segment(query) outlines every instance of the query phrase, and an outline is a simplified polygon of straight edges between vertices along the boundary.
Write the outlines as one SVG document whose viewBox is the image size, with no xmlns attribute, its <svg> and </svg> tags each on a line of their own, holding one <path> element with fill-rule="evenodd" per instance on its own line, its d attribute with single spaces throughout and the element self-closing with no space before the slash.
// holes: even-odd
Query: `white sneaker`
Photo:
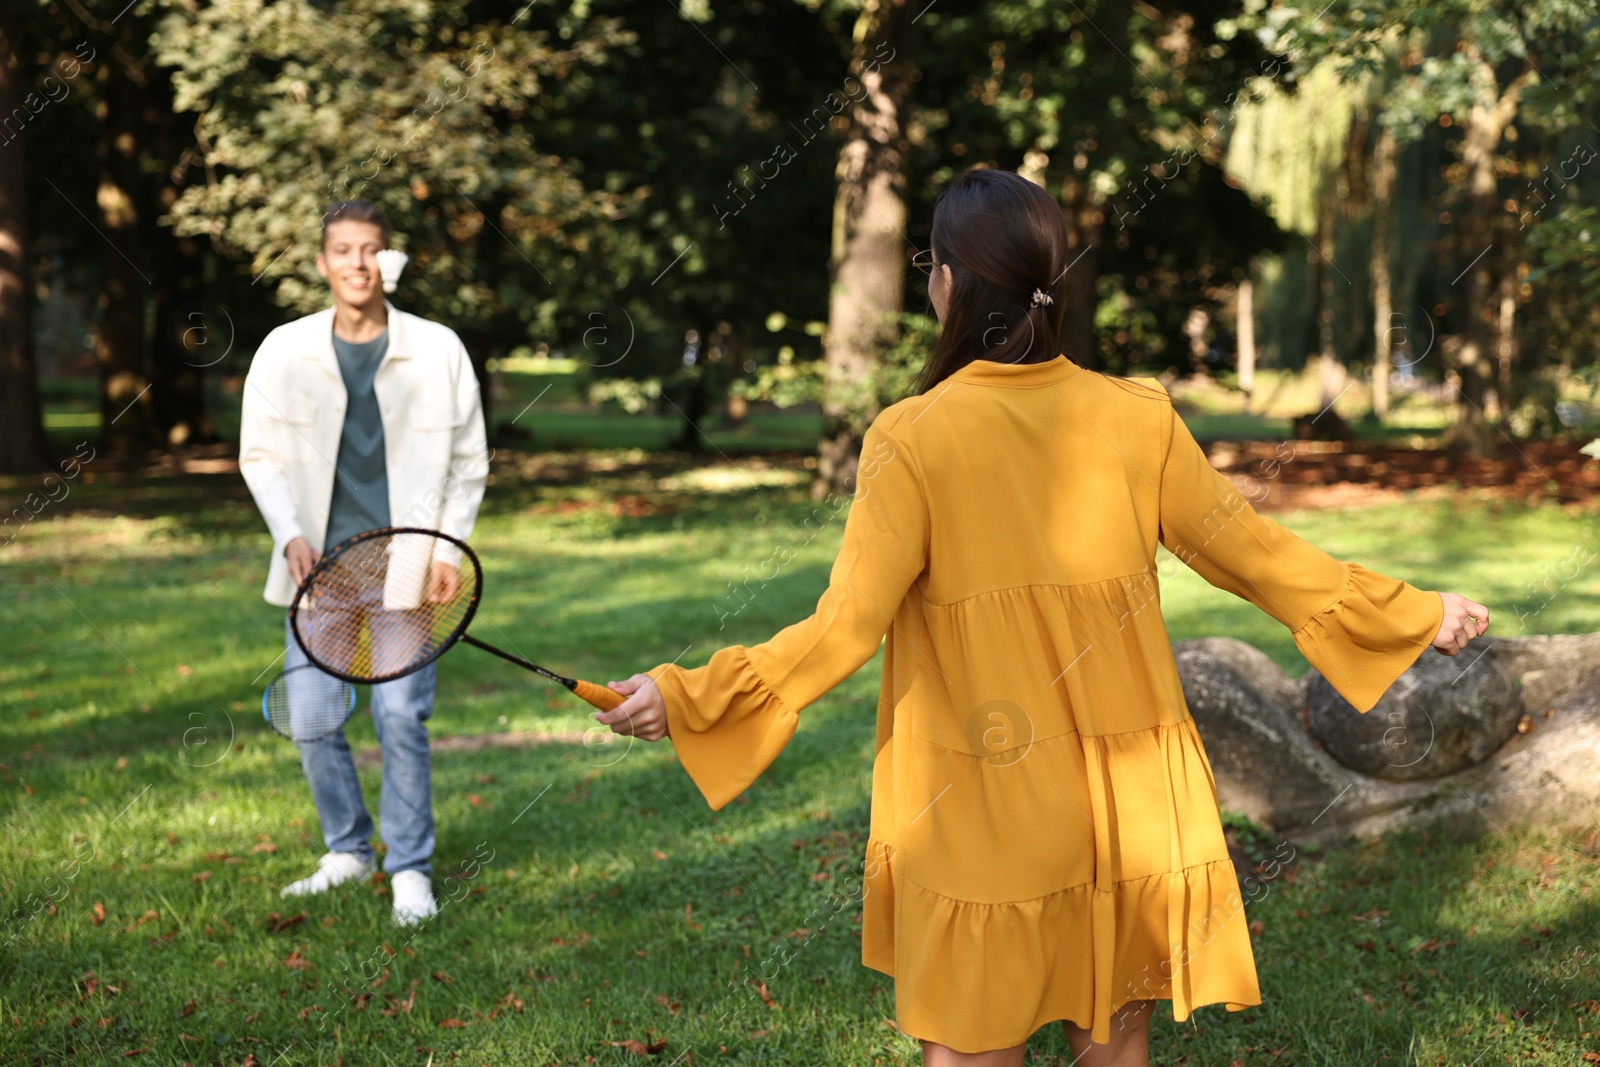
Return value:
<svg viewBox="0 0 1600 1067">
<path fill-rule="evenodd" d="M 317 871 L 313 875 L 290 884 L 282 889 L 281 896 L 288 897 L 321 893 L 346 882 L 367 878 L 375 871 L 374 862 L 349 853 L 330 852 L 319 859 Z"/>
<path fill-rule="evenodd" d="M 395 924 L 401 926 L 410 926 L 437 914 L 438 908 L 431 889 L 431 881 L 427 875 L 418 870 L 406 870 L 393 875 L 391 879 L 391 888 L 393 896 L 393 908 L 392 917 Z"/>
</svg>

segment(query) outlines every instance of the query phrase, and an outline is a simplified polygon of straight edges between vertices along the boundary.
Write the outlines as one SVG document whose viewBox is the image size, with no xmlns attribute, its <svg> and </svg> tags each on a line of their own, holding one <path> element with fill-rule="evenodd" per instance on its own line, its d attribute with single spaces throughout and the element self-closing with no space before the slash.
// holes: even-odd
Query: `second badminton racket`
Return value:
<svg viewBox="0 0 1600 1067">
<path fill-rule="evenodd" d="M 292 667 L 278 675 L 268 686 L 262 697 L 263 714 L 268 724 L 282 736 L 297 743 L 320 741 L 337 733 L 352 716 L 356 706 L 356 691 L 348 681 L 327 675 L 314 666 L 308 664 Z"/>
</svg>

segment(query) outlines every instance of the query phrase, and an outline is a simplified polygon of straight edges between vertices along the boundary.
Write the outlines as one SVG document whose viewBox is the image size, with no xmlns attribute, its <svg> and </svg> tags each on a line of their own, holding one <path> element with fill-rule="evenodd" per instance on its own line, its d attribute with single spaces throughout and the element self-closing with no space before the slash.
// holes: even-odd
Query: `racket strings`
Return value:
<svg viewBox="0 0 1600 1067">
<path fill-rule="evenodd" d="M 301 665 L 285 671 L 270 683 L 263 697 L 263 711 L 268 722 L 276 732 L 295 742 L 308 742 L 321 740 L 339 731 L 353 713 L 356 702 L 354 687 L 309 665 Z"/>
<path fill-rule="evenodd" d="M 424 532 L 384 533 L 336 545 L 307 583 L 295 612 L 294 627 L 309 658 L 324 669 L 361 683 L 375 683 L 403 676 L 436 656 L 465 628 L 481 585 L 474 558 L 444 540 Z"/>
</svg>

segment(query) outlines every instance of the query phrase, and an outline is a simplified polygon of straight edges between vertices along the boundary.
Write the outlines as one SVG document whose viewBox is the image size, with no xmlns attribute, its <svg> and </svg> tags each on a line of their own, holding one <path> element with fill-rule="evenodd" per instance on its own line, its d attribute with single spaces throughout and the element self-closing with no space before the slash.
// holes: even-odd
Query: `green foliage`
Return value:
<svg viewBox="0 0 1600 1067">
<path fill-rule="evenodd" d="M 879 412 L 889 405 L 912 394 L 917 379 L 938 336 L 939 325 L 934 317 L 910 312 L 899 317 L 895 341 L 887 347 L 859 382 L 834 387 L 829 397 L 840 405 L 842 421 L 854 434 L 862 435 Z M 767 402 L 780 408 L 822 404 L 827 383 L 827 369 L 824 360 L 796 362 L 791 349 L 783 350 L 775 364 L 760 367 L 754 375 L 735 383 L 733 392 L 749 400 Z"/>
<path fill-rule="evenodd" d="M 206 165 L 206 183 L 187 190 L 170 211 L 179 233 L 207 236 L 220 247 L 248 255 L 252 275 L 268 283 L 284 306 L 302 313 L 326 305 L 326 287 L 314 270 L 321 212 L 332 201 L 360 196 L 375 201 L 389 213 L 397 245 L 412 257 L 395 302 L 423 315 L 517 339 L 551 323 L 562 256 L 570 252 L 569 226 L 617 210 L 616 195 L 584 186 L 567 164 L 541 150 L 540 118 L 544 99 L 631 37 L 612 20 L 566 17 L 560 35 L 510 21 L 471 21 L 468 0 L 361 0 L 328 8 L 301 0 L 273 4 L 236 0 L 191 9 L 175 5 L 156 36 L 156 59 L 174 70 L 177 109 L 197 112 L 196 137 Z"/>
</svg>

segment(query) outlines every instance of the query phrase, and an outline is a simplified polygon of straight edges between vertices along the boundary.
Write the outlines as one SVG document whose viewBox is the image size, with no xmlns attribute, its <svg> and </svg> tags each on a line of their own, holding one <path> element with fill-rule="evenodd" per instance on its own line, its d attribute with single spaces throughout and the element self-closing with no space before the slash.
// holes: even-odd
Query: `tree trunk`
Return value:
<svg viewBox="0 0 1600 1067">
<path fill-rule="evenodd" d="M 904 0 L 865 0 L 856 21 L 851 66 L 865 91 L 849 112 L 850 124 L 838 157 L 831 251 L 829 319 L 824 348 L 827 371 L 823 427 L 812 497 L 852 493 L 862 431 L 876 412 L 873 372 L 879 350 L 893 339 L 902 307 L 907 252 L 903 128 L 911 62 L 907 52 L 911 13 Z"/>
<path fill-rule="evenodd" d="M 1392 364 L 1393 292 L 1389 252 L 1392 196 L 1397 177 L 1398 144 L 1389 128 L 1380 126 L 1372 170 L 1372 198 L 1373 226 L 1369 273 L 1371 278 L 1375 345 L 1371 384 L 1373 414 L 1381 421 L 1388 414 L 1389 376 Z"/>
<path fill-rule="evenodd" d="M 95 331 L 95 354 L 99 366 L 102 439 L 108 452 L 127 454 L 159 441 L 145 365 L 145 301 L 148 279 L 130 258 L 140 253 L 140 170 L 138 154 L 142 138 L 142 90 L 118 61 L 109 58 L 96 73 L 100 91 L 99 176 L 97 198 L 100 214 L 99 227 L 105 240 L 102 252 L 102 290 L 99 301 L 100 316 Z M 127 31 L 121 44 L 125 53 L 136 51 Z"/>
<path fill-rule="evenodd" d="M 706 368 L 696 368 L 685 375 L 683 386 L 681 414 L 683 419 L 678 436 L 672 446 L 679 451 L 695 454 L 704 453 L 709 445 L 704 433 L 703 423 L 710 410 L 710 393 Z"/>
<path fill-rule="evenodd" d="M 1330 188 L 1331 176 L 1322 183 L 1318 193 L 1318 215 L 1317 236 L 1313 252 L 1318 281 L 1318 318 L 1319 352 L 1318 358 L 1319 412 L 1326 411 L 1335 401 L 1343 385 L 1344 373 L 1338 357 L 1334 327 L 1335 292 L 1334 288 L 1336 244 L 1335 237 L 1335 198 Z"/>
<path fill-rule="evenodd" d="M 1253 301 L 1253 282 L 1247 275 L 1239 284 L 1237 296 L 1237 370 L 1238 386 L 1244 396 L 1243 409 L 1247 412 L 1253 392 L 1256 362 Z"/>
<path fill-rule="evenodd" d="M 498 335 L 487 329 L 480 328 L 475 324 L 463 322 L 457 332 L 462 339 L 479 386 L 480 402 L 487 441 L 490 445 L 511 444 L 533 421 L 538 412 L 530 413 L 529 422 L 518 426 L 496 427 L 493 420 L 496 411 L 495 376 L 489 370 L 490 360 L 497 361 L 505 355 L 505 345 Z M 512 418 L 522 418 L 520 412 Z"/>
<path fill-rule="evenodd" d="M 1492 378 L 1493 325 L 1490 318 L 1495 257 L 1488 255 L 1496 236 L 1493 222 L 1498 208 L 1498 182 L 1495 172 L 1496 151 L 1506 127 L 1516 115 L 1521 89 L 1530 82 L 1532 71 L 1527 70 L 1500 93 L 1493 66 L 1474 48 L 1468 49 L 1477 99 L 1469 111 L 1464 129 L 1462 158 L 1469 182 L 1462 206 L 1460 252 L 1467 259 L 1464 326 L 1457 362 L 1461 381 L 1461 397 L 1456 424 L 1447 436 L 1449 447 L 1481 455 L 1492 453 L 1497 436 L 1484 411 L 1487 390 Z"/>
<path fill-rule="evenodd" d="M 153 419 L 162 439 L 173 445 L 215 440 L 215 430 L 205 410 L 204 372 L 221 360 L 235 340 L 233 326 L 222 311 L 202 302 L 203 263 L 199 238 L 179 238 L 170 227 L 148 220 L 155 326 L 147 364 L 152 374 Z M 185 147 L 194 140 L 188 129 L 192 117 L 174 114 L 170 73 L 154 66 L 145 72 L 150 84 L 145 95 L 145 127 L 151 131 L 145 150 L 159 163 L 163 177 L 154 201 L 159 211 L 166 212 L 182 193 L 184 182 L 176 170 Z"/>
<path fill-rule="evenodd" d="M 32 297 L 28 286 L 26 168 L 25 138 L 19 134 L 0 143 L 0 473 L 22 473 L 42 470 L 48 463 L 32 341 L 30 314 Z M 0 117 L 23 108 L 22 63 L 14 48 L 20 37 L 18 22 L 0 22 Z"/>
<path fill-rule="evenodd" d="M 1507 254 L 1501 257 L 1501 268 L 1498 280 L 1498 320 L 1496 324 L 1496 390 L 1501 420 L 1507 420 L 1519 403 L 1513 373 L 1518 353 L 1515 332 L 1518 279 L 1517 272 L 1519 257 L 1510 254 L 1507 247 Z M 1509 243 L 1509 227 L 1501 225 L 1502 243 Z"/>
<path fill-rule="evenodd" d="M 1064 354 L 1076 364 L 1087 369 L 1098 370 L 1103 367 L 1094 326 L 1095 313 L 1098 305 L 1098 279 L 1105 218 L 1105 199 L 1093 190 L 1090 183 L 1073 176 L 1064 181 L 1061 196 L 1068 240 L 1065 302 L 1061 339 Z"/>
</svg>

